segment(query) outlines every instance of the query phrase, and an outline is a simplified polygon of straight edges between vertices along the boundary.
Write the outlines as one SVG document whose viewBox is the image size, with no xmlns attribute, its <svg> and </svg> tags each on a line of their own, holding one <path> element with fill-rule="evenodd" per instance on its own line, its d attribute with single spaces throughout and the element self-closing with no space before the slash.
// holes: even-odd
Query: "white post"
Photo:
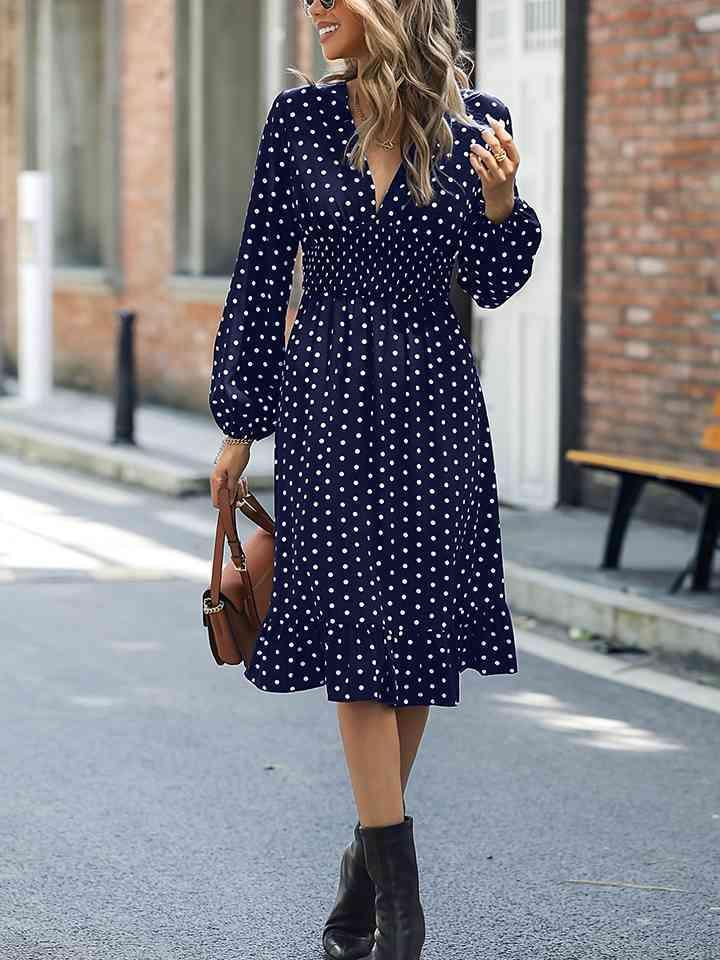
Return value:
<svg viewBox="0 0 720 960">
<path fill-rule="evenodd" d="M 38 171 L 22 171 L 18 178 L 18 384 L 20 400 L 32 404 L 38 404 L 47 400 L 52 392 L 53 380 L 52 268 L 52 198 L 50 173 Z"/>
<path fill-rule="evenodd" d="M 260 122 L 264 120 L 270 104 L 281 88 L 292 86 L 291 76 L 284 71 L 286 48 L 287 26 L 287 4 L 282 0 L 266 0 L 261 6 L 261 35 L 263 39 L 260 86 L 262 92 L 259 106 Z"/>
</svg>

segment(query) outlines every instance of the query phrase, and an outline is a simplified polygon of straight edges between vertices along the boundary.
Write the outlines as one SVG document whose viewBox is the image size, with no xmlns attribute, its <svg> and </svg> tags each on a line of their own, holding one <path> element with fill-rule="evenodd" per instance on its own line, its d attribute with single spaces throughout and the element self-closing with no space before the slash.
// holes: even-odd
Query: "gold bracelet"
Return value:
<svg viewBox="0 0 720 960">
<path fill-rule="evenodd" d="M 238 443 L 250 446 L 255 438 L 247 436 L 236 438 L 225 436 L 224 435 L 222 443 L 215 458 L 215 462 L 216 464 L 226 446 L 230 444 L 236 444 Z"/>
</svg>

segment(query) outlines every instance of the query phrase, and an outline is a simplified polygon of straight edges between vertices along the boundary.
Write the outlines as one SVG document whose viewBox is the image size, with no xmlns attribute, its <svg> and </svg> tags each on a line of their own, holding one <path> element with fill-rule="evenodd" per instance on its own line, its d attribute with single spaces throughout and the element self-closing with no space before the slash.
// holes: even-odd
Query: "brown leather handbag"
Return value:
<svg viewBox="0 0 720 960">
<path fill-rule="evenodd" d="M 210 585 L 203 593 L 203 624 L 207 627 L 211 651 L 217 665 L 250 665 L 258 635 L 269 608 L 272 589 L 275 540 L 275 524 L 273 519 L 249 490 L 246 478 L 240 477 L 236 499 L 231 501 L 228 488 L 221 488 L 218 493 L 219 506 Z M 259 526 L 244 545 L 239 540 L 236 523 L 236 507 Z M 223 568 L 225 538 L 229 545 L 231 558 Z"/>
</svg>

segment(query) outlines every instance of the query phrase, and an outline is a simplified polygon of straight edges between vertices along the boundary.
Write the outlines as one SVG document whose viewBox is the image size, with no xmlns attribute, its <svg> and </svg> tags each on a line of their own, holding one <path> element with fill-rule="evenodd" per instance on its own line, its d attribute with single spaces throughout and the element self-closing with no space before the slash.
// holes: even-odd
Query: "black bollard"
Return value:
<svg viewBox="0 0 720 960">
<path fill-rule="evenodd" d="M 113 444 L 135 444 L 134 435 L 134 414 L 136 398 L 134 359 L 134 328 L 135 312 L 120 310 L 115 312 L 120 321 L 117 344 L 117 358 L 115 384 L 115 415 Z"/>
</svg>

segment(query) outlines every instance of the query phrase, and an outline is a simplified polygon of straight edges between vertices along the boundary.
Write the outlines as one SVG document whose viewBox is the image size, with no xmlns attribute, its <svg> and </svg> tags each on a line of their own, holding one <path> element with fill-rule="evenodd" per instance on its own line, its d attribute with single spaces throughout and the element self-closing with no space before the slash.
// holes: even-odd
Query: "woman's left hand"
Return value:
<svg viewBox="0 0 720 960">
<path fill-rule="evenodd" d="M 470 144 L 470 163 L 480 179 L 484 198 L 486 215 L 491 219 L 500 221 L 510 214 L 514 203 L 514 186 L 516 173 L 519 166 L 520 156 L 512 137 L 505 128 L 504 122 L 495 119 L 489 114 L 485 114 L 493 130 L 482 129 L 483 141 L 491 147 L 490 150 L 478 143 Z M 499 164 L 491 151 L 501 149 L 505 150 L 506 156 Z"/>
</svg>

